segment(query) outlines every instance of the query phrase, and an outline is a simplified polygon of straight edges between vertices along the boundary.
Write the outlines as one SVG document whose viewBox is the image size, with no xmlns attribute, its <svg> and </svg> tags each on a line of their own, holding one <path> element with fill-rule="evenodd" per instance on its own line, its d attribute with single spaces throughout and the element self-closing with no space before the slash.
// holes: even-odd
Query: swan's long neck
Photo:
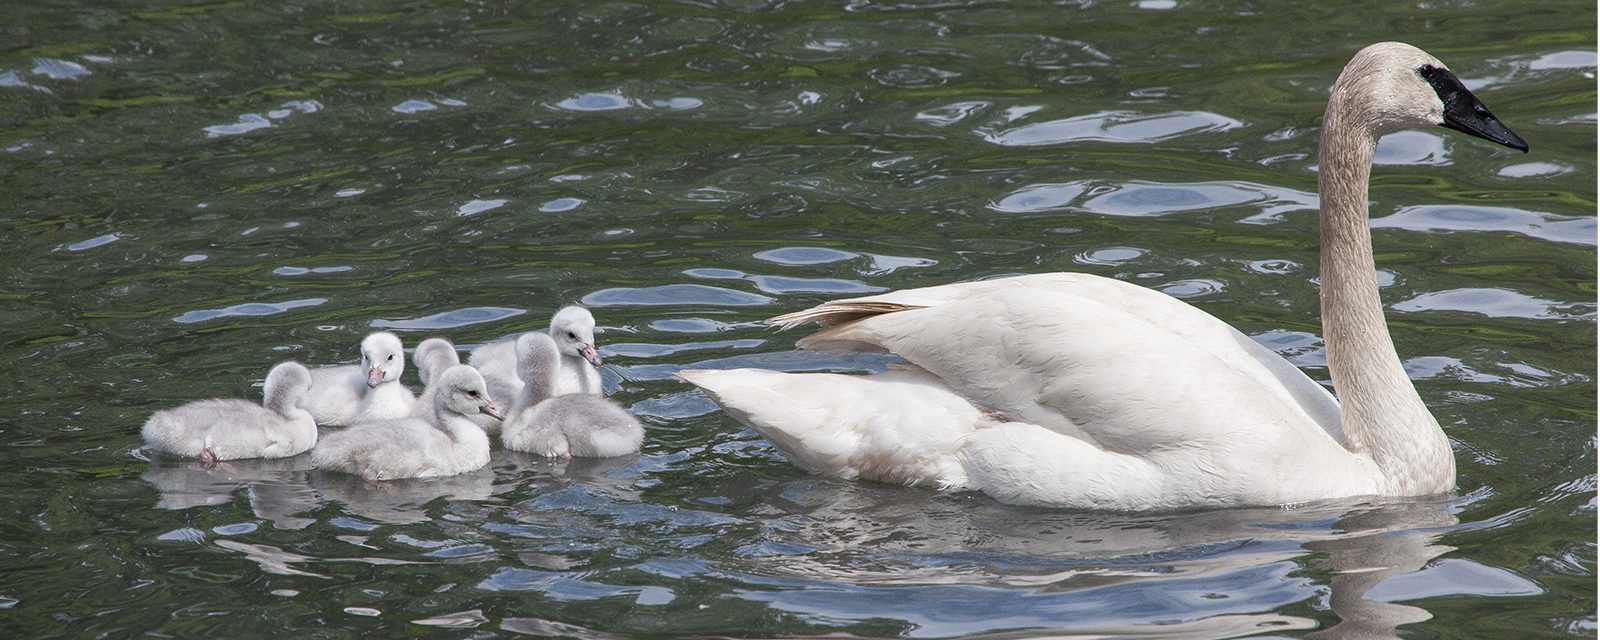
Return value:
<svg viewBox="0 0 1600 640">
<path fill-rule="evenodd" d="M 1448 440 L 1417 394 L 1398 357 L 1387 327 L 1378 287 L 1368 219 L 1368 184 L 1378 136 L 1364 118 L 1363 101 L 1340 77 L 1326 111 L 1319 161 L 1322 323 L 1329 369 L 1340 405 L 1341 425 L 1355 453 L 1369 455 L 1384 474 L 1384 492 L 1390 494 L 1422 494 L 1448 491 L 1454 488 L 1455 468 Z"/>
</svg>

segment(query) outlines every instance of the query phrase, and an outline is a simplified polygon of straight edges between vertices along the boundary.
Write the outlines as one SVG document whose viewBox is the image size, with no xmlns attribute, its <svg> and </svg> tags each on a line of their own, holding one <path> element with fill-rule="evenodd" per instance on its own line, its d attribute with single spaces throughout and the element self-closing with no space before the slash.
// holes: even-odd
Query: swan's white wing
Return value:
<svg viewBox="0 0 1600 640">
<path fill-rule="evenodd" d="M 1273 424 L 1318 425 L 1338 442 L 1337 409 L 1328 393 L 1285 361 L 1212 316 L 1164 294 L 1111 279 L 1083 274 L 1056 273 L 941 286 L 839 301 L 774 319 L 780 325 L 814 322 L 836 324 L 798 342 L 801 347 L 823 351 L 889 351 L 943 378 L 956 392 L 1017 419 L 1080 438 L 1115 451 L 1139 451 L 1217 437 L 1235 429 L 1258 429 Z"/>
</svg>

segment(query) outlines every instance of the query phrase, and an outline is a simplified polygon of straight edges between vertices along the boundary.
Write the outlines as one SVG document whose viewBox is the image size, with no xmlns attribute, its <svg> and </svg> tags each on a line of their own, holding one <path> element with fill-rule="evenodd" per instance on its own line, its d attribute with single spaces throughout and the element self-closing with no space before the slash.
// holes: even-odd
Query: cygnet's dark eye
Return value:
<svg viewBox="0 0 1600 640">
<path fill-rule="evenodd" d="M 392 354 L 390 354 L 386 359 L 386 361 L 391 361 L 394 359 L 394 355 Z"/>
<path fill-rule="evenodd" d="M 574 332 L 567 332 L 568 337 L 575 340 L 577 337 Z"/>
<path fill-rule="evenodd" d="M 473 398 L 479 397 L 479 392 L 475 390 L 470 390 L 467 392 L 470 397 L 475 397 Z"/>
</svg>

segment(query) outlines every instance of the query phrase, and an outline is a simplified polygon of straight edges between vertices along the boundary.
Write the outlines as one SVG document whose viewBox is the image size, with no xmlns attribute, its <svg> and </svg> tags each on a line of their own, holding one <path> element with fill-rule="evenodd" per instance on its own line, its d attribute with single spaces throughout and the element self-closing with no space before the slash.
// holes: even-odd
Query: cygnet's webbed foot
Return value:
<svg viewBox="0 0 1600 640">
<path fill-rule="evenodd" d="M 376 471 L 370 468 L 366 468 L 361 472 L 360 477 L 366 482 L 370 484 L 379 482 L 381 479 Z"/>
<path fill-rule="evenodd" d="M 555 456 L 555 461 L 563 463 L 567 463 L 571 461 L 573 457 L 569 452 L 563 452 Z"/>
<path fill-rule="evenodd" d="M 202 468 L 207 470 L 214 469 L 217 465 L 218 460 L 214 452 L 207 448 L 203 448 L 199 455 L 199 460 Z"/>
</svg>

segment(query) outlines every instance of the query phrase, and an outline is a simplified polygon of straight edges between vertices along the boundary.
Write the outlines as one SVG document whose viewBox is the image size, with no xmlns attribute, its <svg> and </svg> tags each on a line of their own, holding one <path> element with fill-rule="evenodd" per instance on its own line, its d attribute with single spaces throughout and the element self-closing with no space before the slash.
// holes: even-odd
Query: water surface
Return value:
<svg viewBox="0 0 1600 640">
<path fill-rule="evenodd" d="M 17 636 L 252 636 L 264 629 L 329 636 L 394 635 L 1025 637 L 1045 632 L 1100 637 L 1593 637 L 1595 623 L 1595 19 L 1593 3 L 1199 4 L 1181 1 L 1034 3 L 464 3 L 8 3 L 0 12 L 0 237 L 4 238 L 5 397 L 0 400 L 0 617 Z M 1461 492 L 1442 499 L 1149 515 L 1094 514 L 1008 507 L 981 496 L 825 480 L 804 473 L 670 374 L 684 367 L 758 366 L 791 371 L 872 371 L 887 358 L 808 355 L 759 321 L 839 296 L 1049 270 L 1094 272 L 1162 290 L 1216 314 L 1326 381 L 1316 302 L 1315 146 L 1326 89 L 1355 49 L 1401 36 L 1443 58 L 1534 150 L 1528 156 L 1439 129 L 1386 136 L 1370 193 L 1379 276 L 1399 354 L 1456 448 Z M 437 334 L 466 347 L 543 326 L 559 305 L 583 301 L 598 317 L 608 388 L 646 420 L 649 440 L 639 457 L 565 464 L 499 452 L 490 468 L 448 479 L 371 485 L 311 470 L 305 459 L 236 462 L 215 470 L 148 458 L 137 431 L 150 412 L 206 396 L 253 397 L 275 361 L 350 362 L 364 333 L 385 327 L 412 345 Z"/>
</svg>

